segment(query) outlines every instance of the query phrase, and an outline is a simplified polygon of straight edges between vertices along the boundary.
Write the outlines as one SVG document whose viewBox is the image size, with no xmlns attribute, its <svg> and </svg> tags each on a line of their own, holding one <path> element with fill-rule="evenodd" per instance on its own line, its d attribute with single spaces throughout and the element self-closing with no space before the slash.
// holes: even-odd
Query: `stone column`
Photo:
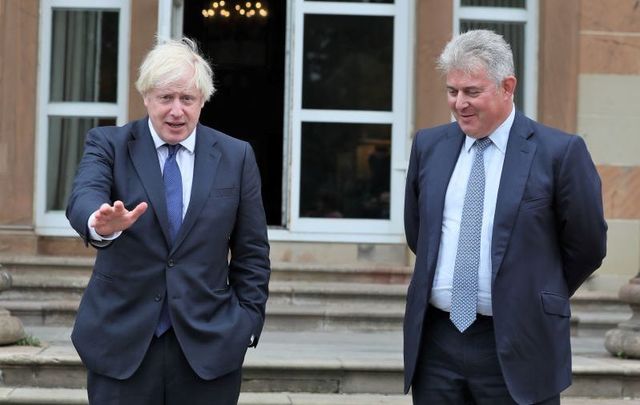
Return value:
<svg viewBox="0 0 640 405">
<path fill-rule="evenodd" d="M 10 315 L 9 311 L 1 307 L 0 308 L 0 345 L 12 344 L 23 338 L 25 336 L 22 322 L 17 318 Z M 11 274 L 1 269 L 1 264 L 0 266 L 0 291 L 6 290 L 11 288 L 12 282 Z"/>
<path fill-rule="evenodd" d="M 628 320 L 619 324 L 617 328 L 607 332 L 605 338 L 605 347 L 612 355 L 625 358 L 640 358 L 640 272 L 636 277 L 632 279 L 620 289 L 619 294 L 620 300 L 626 303 L 631 307 L 632 313 L 632 317 Z"/>
</svg>

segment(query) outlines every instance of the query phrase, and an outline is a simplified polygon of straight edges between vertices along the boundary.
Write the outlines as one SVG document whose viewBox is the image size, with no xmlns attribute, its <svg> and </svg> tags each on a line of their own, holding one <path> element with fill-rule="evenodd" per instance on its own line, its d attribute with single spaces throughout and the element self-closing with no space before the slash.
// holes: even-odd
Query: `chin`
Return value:
<svg viewBox="0 0 640 405">
<path fill-rule="evenodd" d="M 461 126 L 461 128 L 466 135 L 473 137 L 475 137 L 477 133 L 477 130 L 474 128 L 465 126 Z"/>
</svg>

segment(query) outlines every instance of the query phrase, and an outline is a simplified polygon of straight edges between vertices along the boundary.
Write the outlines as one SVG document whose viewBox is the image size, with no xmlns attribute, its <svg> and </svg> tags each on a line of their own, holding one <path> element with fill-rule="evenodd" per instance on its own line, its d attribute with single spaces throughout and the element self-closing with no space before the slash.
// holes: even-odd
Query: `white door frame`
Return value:
<svg viewBox="0 0 640 405">
<path fill-rule="evenodd" d="M 363 242 L 378 243 L 404 243 L 402 214 L 403 216 L 404 186 L 407 162 L 407 141 L 410 137 L 411 124 L 413 117 L 413 49 L 415 33 L 413 15 L 410 11 L 415 10 L 415 0 L 395 0 L 395 4 L 382 4 L 287 0 L 287 30 L 285 72 L 285 99 L 283 171 L 283 214 L 285 218 L 285 228 L 269 228 L 269 239 L 277 241 Z M 392 128 L 391 185 L 390 220 L 373 220 L 299 217 L 301 123 L 306 121 L 353 123 L 377 123 L 390 124 Z M 302 49 L 304 29 L 304 14 L 326 14 L 390 16 L 394 17 L 393 86 L 393 103 L 391 112 L 310 110 L 301 108 L 302 80 Z M 183 0 L 159 0 L 158 25 L 158 38 L 179 37 L 182 32 Z"/>
</svg>

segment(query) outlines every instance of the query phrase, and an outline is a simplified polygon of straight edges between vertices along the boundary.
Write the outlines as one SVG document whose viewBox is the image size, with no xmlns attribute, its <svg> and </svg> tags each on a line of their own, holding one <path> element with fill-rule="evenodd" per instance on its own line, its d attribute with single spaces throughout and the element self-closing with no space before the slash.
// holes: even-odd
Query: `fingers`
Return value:
<svg viewBox="0 0 640 405">
<path fill-rule="evenodd" d="M 99 207 L 99 209 L 94 212 L 94 219 L 92 224 L 91 225 L 95 227 L 98 224 L 104 223 L 111 215 L 113 211 L 113 209 L 109 204 L 105 203 Z"/>
<path fill-rule="evenodd" d="M 118 200 L 114 202 L 113 209 L 113 214 L 117 216 L 124 215 L 128 212 L 127 211 L 122 201 Z"/>
<path fill-rule="evenodd" d="M 145 202 L 140 202 L 131 212 L 130 210 L 130 214 L 134 222 L 145 212 L 149 205 Z"/>
<path fill-rule="evenodd" d="M 110 234 L 117 231 L 121 231 L 130 227 L 145 212 L 149 205 L 145 202 L 140 203 L 132 210 L 129 212 L 122 201 L 119 200 L 114 202 L 112 206 L 106 203 L 102 204 L 98 210 L 94 214 L 94 219 L 90 225 L 96 229 L 99 234 Z"/>
</svg>

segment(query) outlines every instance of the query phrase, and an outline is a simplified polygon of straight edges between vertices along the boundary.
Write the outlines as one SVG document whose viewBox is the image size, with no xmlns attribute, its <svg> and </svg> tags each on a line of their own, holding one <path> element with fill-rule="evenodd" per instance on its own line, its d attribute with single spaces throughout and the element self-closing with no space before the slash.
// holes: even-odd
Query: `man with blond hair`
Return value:
<svg viewBox="0 0 640 405">
<path fill-rule="evenodd" d="M 404 330 L 405 390 L 411 389 L 415 405 L 450 404 L 559 404 L 559 393 L 571 384 L 570 298 L 589 275 L 599 267 L 605 255 L 607 227 L 603 215 L 601 183 L 584 141 L 580 137 L 541 125 L 516 111 L 513 100 L 516 83 L 512 51 L 502 36 L 487 30 L 473 30 L 458 36 L 449 42 L 439 58 L 439 68 L 446 77 L 447 101 L 456 122 L 418 131 L 414 139 L 408 171 L 405 204 L 405 229 L 409 247 L 416 255 L 415 269 L 408 291 Z"/>
<path fill-rule="evenodd" d="M 257 345 L 264 321 L 270 271 L 269 252 L 259 173 L 251 146 L 198 123 L 201 109 L 214 92 L 212 70 L 192 40 L 185 38 L 156 44 L 142 63 L 136 85 L 144 101 L 148 116 L 120 127 L 98 127 L 89 131 L 67 209 L 67 218 L 84 241 L 98 249 L 93 272 L 81 302 L 72 335 L 72 341 L 88 371 L 87 386 L 90 404 L 194 404 L 237 404 L 241 382 L 241 368 L 247 347 Z"/>
</svg>

